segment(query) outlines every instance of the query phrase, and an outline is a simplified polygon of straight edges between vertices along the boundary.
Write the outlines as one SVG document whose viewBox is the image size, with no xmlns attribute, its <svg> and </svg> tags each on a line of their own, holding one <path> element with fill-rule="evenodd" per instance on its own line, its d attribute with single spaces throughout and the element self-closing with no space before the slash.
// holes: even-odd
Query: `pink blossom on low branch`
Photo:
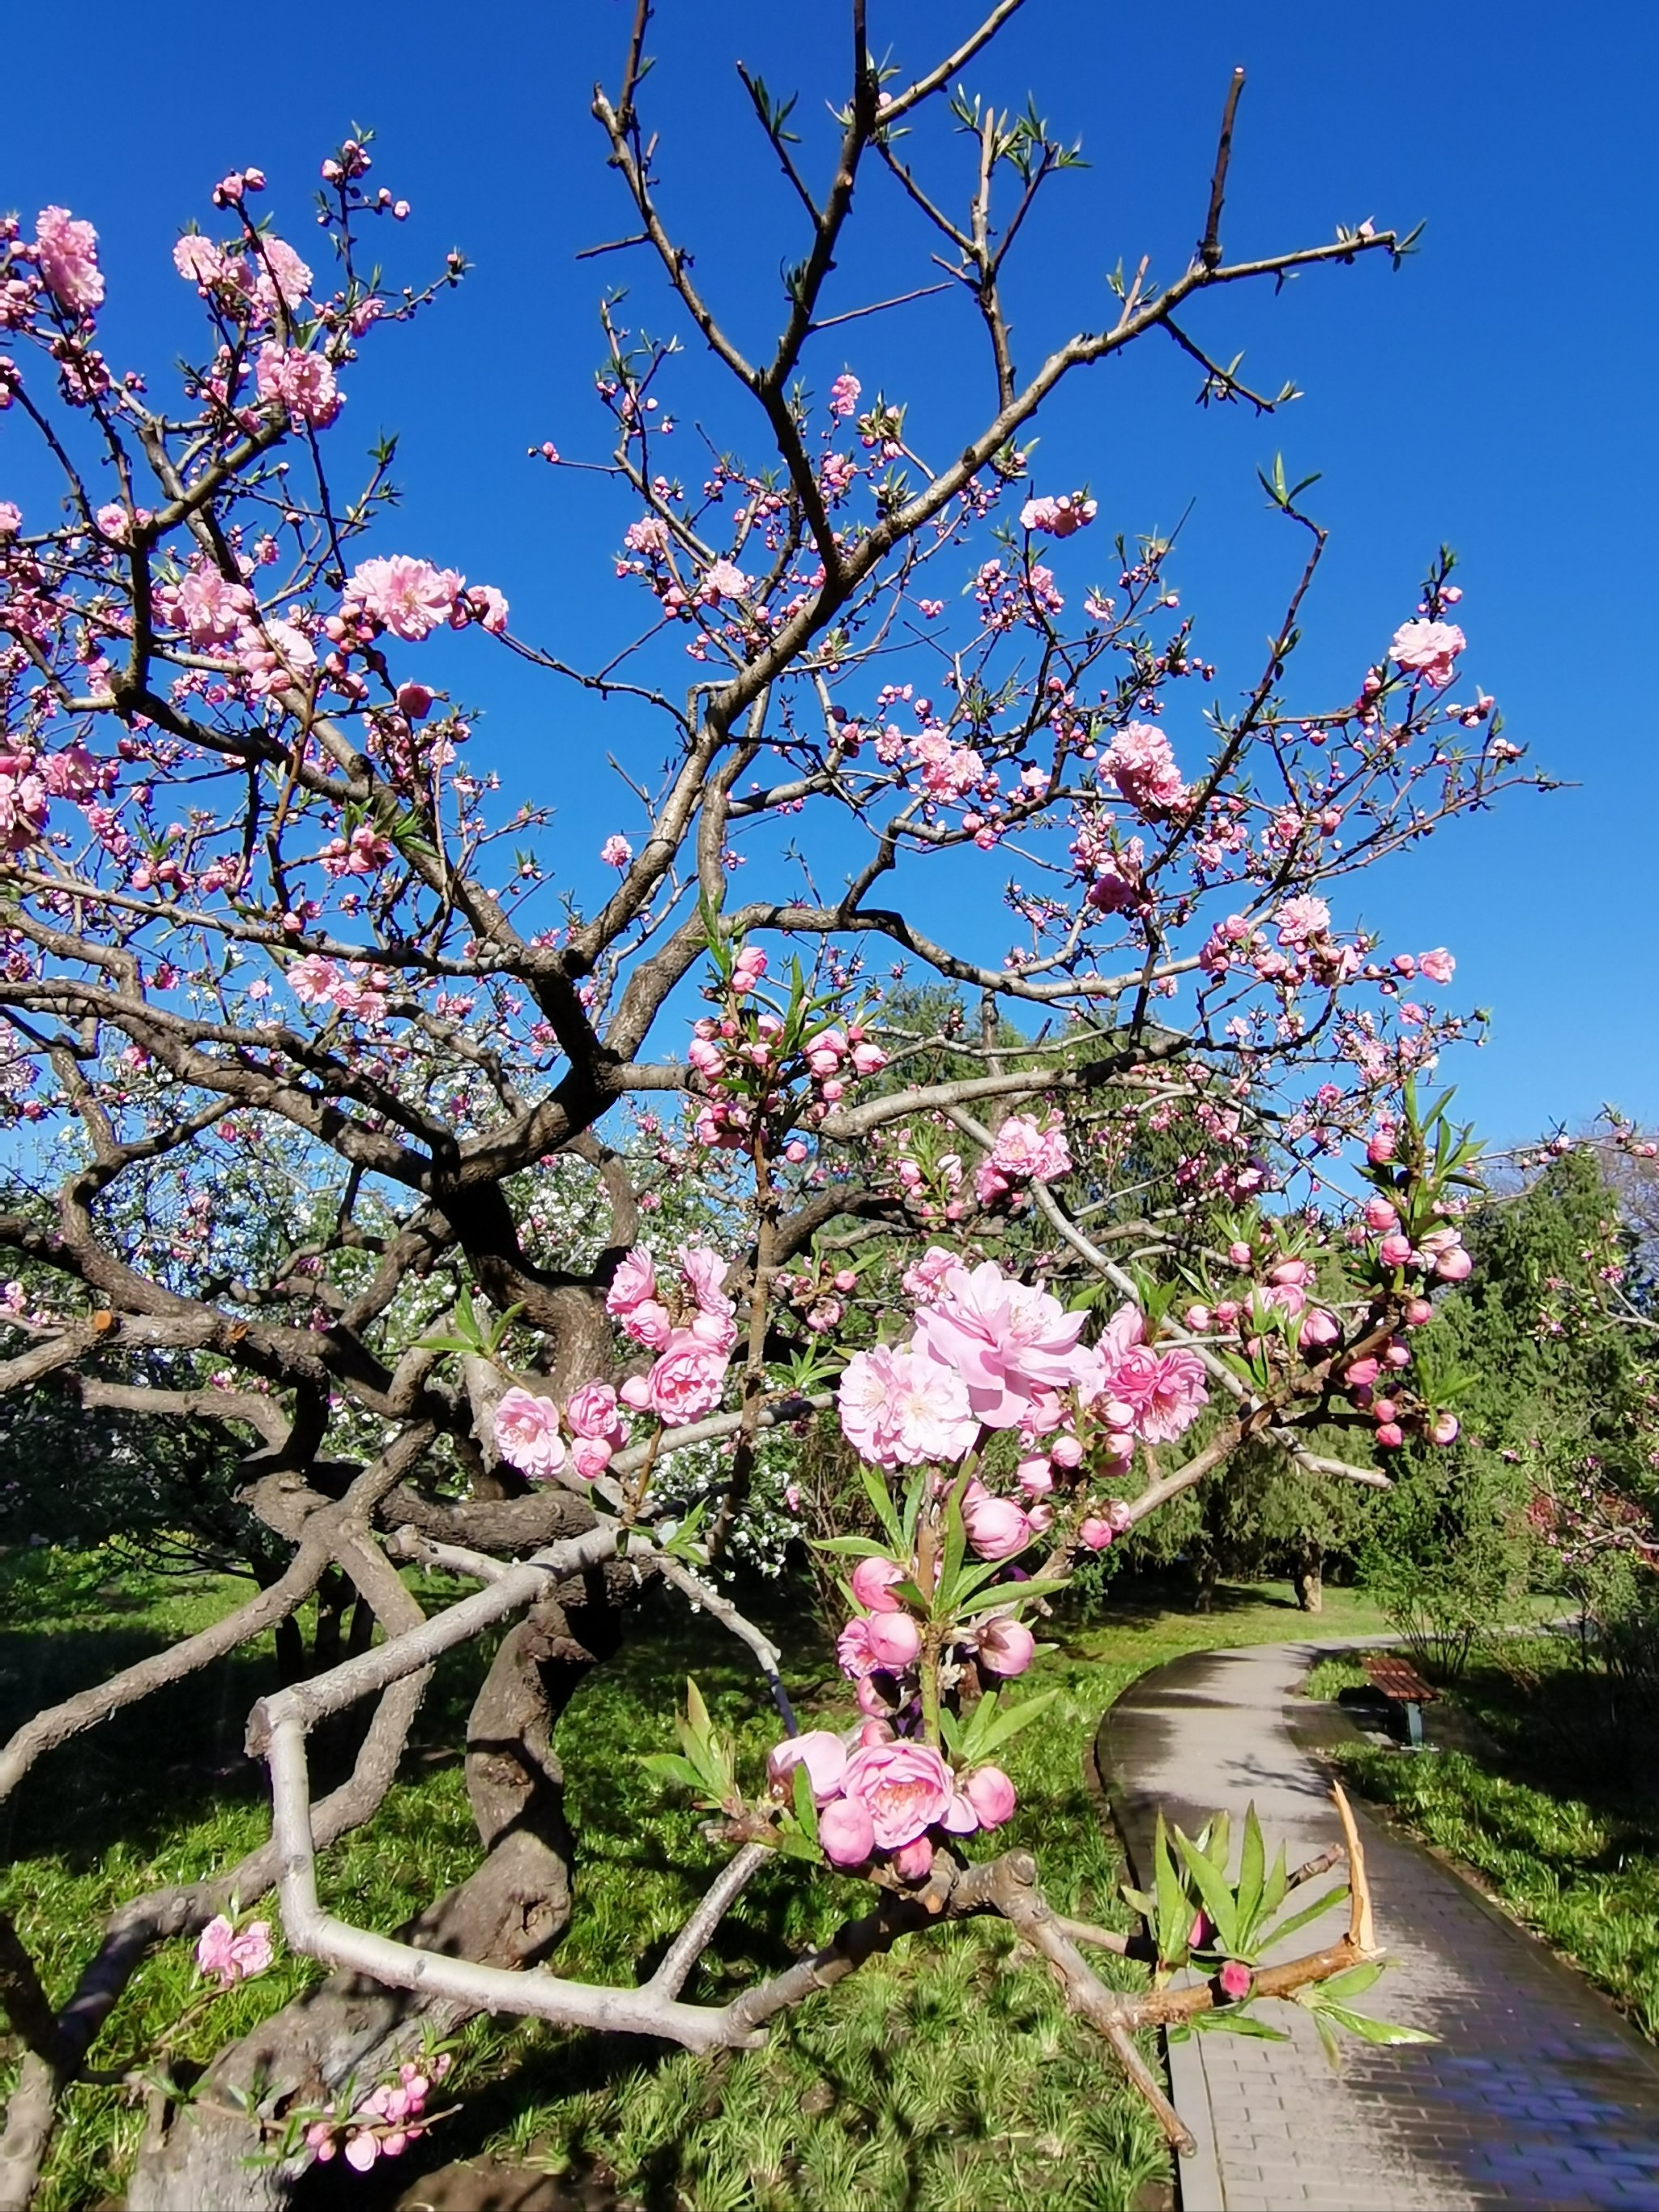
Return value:
<svg viewBox="0 0 1659 2212">
<path fill-rule="evenodd" d="M 1018 1796 L 1012 1781 L 1000 1767 L 987 1765 L 974 1771 L 966 1778 L 963 1788 L 981 1827 L 989 1830 L 1003 1825 L 1014 1813 Z"/>
<path fill-rule="evenodd" d="M 1020 513 L 1020 525 L 1024 530 L 1066 538 L 1092 522 L 1097 511 L 1097 502 L 1079 494 L 1036 497 L 1026 501 Z"/>
<path fill-rule="evenodd" d="M 865 1458 L 888 1468 L 930 1462 L 952 1462 L 971 1447 L 979 1427 L 962 1376 L 915 1348 L 878 1346 L 854 1354 L 843 1371 L 837 1393 L 842 1432 Z"/>
<path fill-rule="evenodd" d="M 899 1611 L 901 1602 L 891 1595 L 891 1584 L 904 1579 L 904 1571 L 890 1559 L 868 1557 L 858 1560 L 849 1579 L 854 1597 L 868 1613 Z"/>
<path fill-rule="evenodd" d="M 1207 1399 L 1204 1367 L 1195 1353 L 1176 1347 L 1160 1354 L 1144 1343 L 1145 1321 L 1138 1308 L 1127 1304 L 1114 1314 L 1096 1348 L 1103 1364 L 1097 1393 L 1109 1425 L 1131 1429 L 1145 1441 L 1153 1443 L 1175 1441 L 1189 1427 Z"/>
<path fill-rule="evenodd" d="M 743 598 L 751 588 L 750 580 L 729 560 L 720 559 L 712 563 L 705 573 L 704 586 L 712 598 Z"/>
<path fill-rule="evenodd" d="M 1036 1656 L 1036 1640 L 1030 1630 L 1023 1623 L 1010 1618 L 998 1618 L 985 1623 L 978 1631 L 977 1645 L 979 1664 L 983 1671 L 1004 1678 L 1016 1678 L 1028 1669 Z"/>
<path fill-rule="evenodd" d="M 955 1791 L 951 1777 L 939 1753 L 926 1744 L 897 1741 L 860 1750 L 849 1761 L 842 1785 L 845 1799 L 866 1809 L 872 1821 L 876 1845 L 883 1850 L 896 1850 L 914 1841 L 949 1811 Z"/>
<path fill-rule="evenodd" d="M 964 1384 L 970 1409 L 978 1420 L 993 1428 L 1013 1428 L 1027 1415 L 1037 1394 L 1067 1389 L 1086 1369 L 1076 1355 L 1085 1315 L 1066 1313 L 1052 1295 L 1012 1280 L 988 1261 L 971 1271 L 957 1267 L 945 1278 L 940 1297 L 917 1315 L 915 1341 L 918 1350 Z"/>
<path fill-rule="evenodd" d="M 1285 901 L 1276 916 L 1278 940 L 1282 946 L 1304 947 L 1310 939 L 1328 932 L 1331 915 L 1327 902 L 1311 895 L 1301 895 Z"/>
<path fill-rule="evenodd" d="M 650 1409 L 668 1425 L 682 1425 L 712 1412 L 720 1403 L 728 1363 L 726 1354 L 702 1340 L 690 1329 L 675 1328 L 647 1377 Z"/>
<path fill-rule="evenodd" d="M 848 1752 L 838 1736 L 829 1730 L 812 1730 L 782 1741 L 769 1752 L 767 1765 L 768 1778 L 772 1786 L 787 1795 L 793 1786 L 793 1769 L 798 1765 L 805 1765 L 816 1802 L 822 1807 L 838 1795 L 848 1763 Z"/>
<path fill-rule="evenodd" d="M 570 1395 L 565 1408 L 565 1422 L 572 1437 L 617 1443 L 622 1440 L 624 1433 L 616 1389 L 607 1382 L 593 1382 L 582 1385 Z"/>
<path fill-rule="evenodd" d="M 561 1436 L 558 1408 L 551 1400 L 514 1385 L 505 1392 L 497 1405 L 493 1420 L 493 1439 L 499 1455 L 522 1473 L 538 1480 L 550 1479 L 564 1467 L 567 1453 Z"/>
<path fill-rule="evenodd" d="M 276 297 L 289 309 L 296 308 L 305 300 L 313 283 L 313 270 L 293 247 L 281 238 L 266 235 L 260 242 L 258 270 L 254 284 L 255 295 L 268 314 L 273 312 Z"/>
<path fill-rule="evenodd" d="M 268 1923 L 263 1920 L 254 1921 L 239 1934 L 228 1917 L 219 1914 L 210 1922 L 199 1937 L 195 1952 L 197 1967 L 204 1978 L 216 1978 L 223 1989 L 264 1973 L 271 1966 L 274 1955 Z"/>
<path fill-rule="evenodd" d="M 1002 1560 L 1016 1556 L 1030 1544 L 1034 1524 L 1025 1510 L 1013 1501 L 982 1492 L 964 1500 L 961 1513 L 969 1544 L 979 1556 L 988 1560 Z"/>
<path fill-rule="evenodd" d="M 864 1802 L 842 1796 L 834 1799 L 822 1808 L 818 1816 L 819 1844 L 831 1863 L 842 1868 L 860 1867 L 871 1857 L 876 1844 L 874 1822 L 871 1810 Z"/>
</svg>

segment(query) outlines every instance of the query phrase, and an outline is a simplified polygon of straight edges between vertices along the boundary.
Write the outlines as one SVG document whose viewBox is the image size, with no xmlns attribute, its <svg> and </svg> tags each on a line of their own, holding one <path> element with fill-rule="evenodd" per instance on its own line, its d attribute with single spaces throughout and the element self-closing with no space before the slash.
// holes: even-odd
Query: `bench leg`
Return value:
<svg viewBox="0 0 1659 2212">
<path fill-rule="evenodd" d="M 1418 1702 L 1407 1701 L 1405 1706 L 1408 1745 L 1414 1749 L 1423 1748 L 1423 1730 L 1421 1708 Z"/>
</svg>

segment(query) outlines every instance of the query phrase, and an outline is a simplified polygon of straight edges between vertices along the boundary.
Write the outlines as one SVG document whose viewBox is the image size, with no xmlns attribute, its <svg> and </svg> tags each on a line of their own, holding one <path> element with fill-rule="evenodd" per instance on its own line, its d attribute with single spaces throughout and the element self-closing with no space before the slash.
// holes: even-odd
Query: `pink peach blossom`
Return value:
<svg viewBox="0 0 1659 2212">
<path fill-rule="evenodd" d="M 893 1871 L 898 1879 L 912 1886 L 919 1885 L 927 1880 L 932 1870 L 934 1853 L 932 1841 L 923 1835 L 902 1846 L 895 1853 L 892 1862 Z"/>
<path fill-rule="evenodd" d="M 97 233 L 89 222 L 74 218 L 68 210 L 54 205 L 41 210 L 37 216 L 33 252 L 42 278 L 60 307 L 71 315 L 83 316 L 101 303 L 105 295 L 105 280 L 96 263 Z"/>
<path fill-rule="evenodd" d="M 863 1806 L 871 1816 L 876 1844 L 884 1851 L 896 1850 L 916 1839 L 949 1811 L 954 1792 L 951 1778 L 938 1752 L 927 1745 L 902 1741 L 860 1749 L 848 1762 L 842 1792 L 848 1802 Z"/>
<path fill-rule="evenodd" d="M 775 1747 L 768 1757 L 768 1783 L 787 1796 L 793 1788 L 793 1771 L 797 1765 L 805 1765 L 817 1805 L 823 1806 L 838 1795 L 848 1762 L 848 1753 L 839 1737 L 830 1731 L 819 1729 L 786 1739 Z"/>
<path fill-rule="evenodd" d="M 428 562 L 401 554 L 361 562 L 347 583 L 343 604 L 348 611 L 360 611 L 406 641 L 419 641 L 449 620 L 463 581 L 453 570 L 439 570 Z"/>
<path fill-rule="evenodd" d="M 997 1618 L 982 1625 L 977 1634 L 978 1662 L 985 1672 L 1011 1680 L 1025 1673 L 1036 1656 L 1036 1640 L 1030 1630 L 1024 1624 L 1010 1618 Z"/>
<path fill-rule="evenodd" d="M 1078 1340 L 1086 1316 L 1066 1313 L 1049 1293 L 1015 1282 L 989 1261 L 970 1271 L 957 1267 L 945 1276 L 938 1298 L 917 1315 L 915 1340 L 917 1349 L 965 1384 L 969 1407 L 980 1421 L 994 1429 L 1018 1425 L 1040 1391 L 1055 1392 L 1073 1386 L 1087 1367 L 1078 1357 Z"/>
<path fill-rule="evenodd" d="M 223 1989 L 264 1973 L 272 1964 L 274 1954 L 267 1921 L 252 1921 L 239 1935 L 228 1917 L 216 1916 L 203 1930 L 194 1951 L 198 1969 L 204 1978 L 216 1978 Z"/>
<path fill-rule="evenodd" d="M 1401 667 L 1421 675 L 1431 686 L 1441 690 L 1452 682 L 1456 658 L 1464 649 L 1468 640 L 1458 625 L 1425 620 L 1414 620 L 1403 624 L 1395 633 L 1389 651 Z"/>
<path fill-rule="evenodd" d="M 889 1559 L 866 1556 L 857 1562 L 851 1573 L 850 1584 L 854 1599 L 869 1613 L 895 1612 L 900 1609 L 900 1601 L 892 1595 L 890 1585 L 905 1578 L 904 1570 Z"/>
<path fill-rule="evenodd" d="M 987 1495 L 965 1501 L 961 1511 L 969 1541 L 978 1556 L 988 1560 L 1001 1560 L 1013 1557 L 1028 1547 L 1032 1537 L 1032 1522 L 1025 1510 L 1012 1500 Z"/>
<path fill-rule="evenodd" d="M 875 1849 L 876 1838 L 872 1813 L 863 1802 L 843 1796 L 831 1800 L 818 1812 L 818 1843 L 828 1860 L 839 1868 L 857 1868 L 869 1859 Z"/>
<path fill-rule="evenodd" d="M 1017 1804 L 1017 1791 L 1006 1774 L 996 1765 L 984 1765 L 969 1773 L 963 1784 L 963 1790 L 981 1827 L 990 1831 L 1004 1824 L 1012 1817 Z"/>
<path fill-rule="evenodd" d="M 843 1371 L 837 1392 L 842 1430 L 856 1450 L 875 1464 L 887 1468 L 957 1461 L 972 1445 L 978 1429 L 962 1376 L 914 1348 L 878 1346 L 854 1354 Z"/>
<path fill-rule="evenodd" d="M 720 1403 L 728 1363 L 726 1354 L 703 1341 L 689 1329 L 674 1329 L 647 1376 L 651 1408 L 665 1423 L 678 1426 L 713 1412 Z"/>
<path fill-rule="evenodd" d="M 551 1400 L 514 1385 L 505 1392 L 497 1405 L 493 1420 L 493 1437 L 498 1455 L 522 1473 L 541 1480 L 557 1474 L 565 1464 L 565 1447 L 561 1437 L 558 1408 Z"/>
</svg>

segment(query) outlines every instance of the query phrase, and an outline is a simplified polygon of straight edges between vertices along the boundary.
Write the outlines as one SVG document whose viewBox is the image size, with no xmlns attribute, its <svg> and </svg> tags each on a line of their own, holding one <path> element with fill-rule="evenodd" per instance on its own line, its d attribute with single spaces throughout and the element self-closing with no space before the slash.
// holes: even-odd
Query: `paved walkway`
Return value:
<svg viewBox="0 0 1659 2212">
<path fill-rule="evenodd" d="M 1366 2008 L 1441 2035 L 1439 2045 L 1381 2050 L 1347 2038 L 1340 2076 L 1324 2060 L 1311 2021 L 1290 2005 L 1262 2006 L 1262 2016 L 1294 2034 L 1291 2045 L 1219 2034 L 1193 2038 L 1170 2051 L 1174 2101 L 1199 2140 L 1199 2155 L 1180 2161 L 1183 2212 L 1452 2212 L 1492 2206 L 1659 2212 L 1659 2057 L 1595 1991 L 1437 1860 L 1357 1808 L 1374 1893 L 1378 1933 L 1395 1963 L 1364 2002 Z M 1108 1715 L 1100 1729 L 1099 1760 L 1143 1883 L 1156 1805 L 1190 1832 L 1221 1807 L 1237 1818 L 1254 1799 L 1271 1849 L 1282 1836 L 1293 1867 L 1340 1837 L 1316 1750 L 1351 1731 L 1343 1715 L 1296 1694 L 1307 1664 L 1334 1640 L 1195 1655 L 1144 1677 Z M 1346 1907 L 1294 1935 L 1287 1955 L 1316 1948 L 1341 1932 Z"/>
</svg>

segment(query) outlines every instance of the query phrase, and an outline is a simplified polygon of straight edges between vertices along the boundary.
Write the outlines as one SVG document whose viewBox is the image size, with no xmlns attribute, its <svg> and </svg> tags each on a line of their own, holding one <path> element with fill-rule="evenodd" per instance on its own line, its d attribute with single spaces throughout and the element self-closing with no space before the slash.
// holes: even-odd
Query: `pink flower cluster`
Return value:
<svg viewBox="0 0 1659 2212">
<path fill-rule="evenodd" d="M 1132 721 L 1115 733 L 1099 762 L 1099 774 L 1115 783 L 1124 799 L 1144 814 L 1160 814 L 1181 810 L 1188 800 L 1188 787 L 1181 778 L 1167 735 L 1154 725 Z"/>
<path fill-rule="evenodd" d="M 651 1413 L 668 1426 L 679 1426 L 703 1417 L 718 1407 L 737 1334 L 733 1303 L 723 1287 L 728 1263 L 711 1249 L 684 1247 L 678 1255 L 678 1282 L 659 1275 L 654 1257 L 643 1247 L 634 1248 L 623 1261 L 607 1295 L 607 1309 L 629 1339 L 657 1354 L 648 1371 L 629 1376 L 622 1386 L 622 1401 L 636 1410 Z"/>
<path fill-rule="evenodd" d="M 466 587 L 465 579 L 452 569 L 439 570 L 424 560 L 399 554 L 361 562 L 347 582 L 339 617 L 331 617 L 324 626 L 337 641 L 345 641 L 354 629 L 373 635 L 385 629 L 406 641 L 419 642 L 441 625 L 459 629 L 474 621 L 494 635 L 504 631 L 508 616 L 507 601 L 492 586 Z"/>
<path fill-rule="evenodd" d="M 1180 1346 L 1159 1352 L 1146 1342 L 1146 1319 L 1139 1308 L 1131 1304 L 1120 1308 L 1109 1322 L 1093 1353 L 1099 1362 L 1099 1382 L 1085 1390 L 1085 1401 L 1107 1430 L 1107 1457 L 1127 1460 L 1137 1438 L 1152 1445 L 1173 1442 L 1185 1433 L 1208 1400 L 1204 1366 L 1196 1354 Z"/>
<path fill-rule="evenodd" d="M 402 2063 L 395 2080 L 380 2085 L 344 2121 L 334 2118 L 331 2106 L 306 2130 L 305 2142 L 321 2163 L 331 2161 L 343 2147 L 345 2161 L 359 2172 L 368 2172 L 381 2156 L 394 2157 L 425 2133 L 432 2123 L 426 2116 L 426 2105 L 434 2086 L 443 2080 L 453 2064 L 449 2054 L 440 2052 L 424 2069 L 411 2061 Z"/>
<path fill-rule="evenodd" d="M 255 368 L 256 392 L 260 401 L 282 404 L 295 427 L 327 428 L 334 422 L 344 402 L 337 389 L 333 367 L 322 352 L 269 343 L 261 349 Z"/>
<path fill-rule="evenodd" d="M 74 218 L 68 210 L 55 205 L 41 210 L 36 218 L 36 234 L 31 251 L 43 282 L 61 309 L 76 318 L 90 315 L 105 297 L 105 280 L 96 261 L 97 232 L 88 222 Z"/>
<path fill-rule="evenodd" d="M 493 1439 L 499 1456 L 535 1480 L 550 1480 L 562 1473 L 588 1482 L 601 1475 L 628 1437 L 616 1390 L 610 1384 L 595 1381 L 581 1386 L 568 1400 L 562 1417 L 569 1443 L 562 1431 L 560 1410 L 552 1400 L 515 1385 L 502 1393 L 493 1419 Z"/>
<path fill-rule="evenodd" d="M 28 752 L 0 750 L 0 848 L 11 854 L 21 854 L 39 842 L 44 831 L 49 810 L 50 793 L 38 758 Z"/>
<path fill-rule="evenodd" d="M 726 1011 L 696 1020 L 686 1058 L 712 1094 L 698 1109 L 692 1125 L 693 1141 L 706 1149 L 735 1151 L 750 1142 L 757 1115 L 780 1115 L 787 1106 L 788 1083 L 803 1073 L 811 1086 L 811 1096 L 792 1117 L 810 1123 L 844 1098 L 848 1078 L 872 1077 L 888 1064 L 884 1051 L 856 1021 L 844 1029 L 831 1021 L 804 1036 L 798 1060 L 781 1049 L 784 1019 L 769 1009 L 747 1006 L 768 971 L 768 956 L 760 947 L 744 944 L 737 956 L 726 986 Z"/>
<path fill-rule="evenodd" d="M 385 973 L 358 961 L 343 967 L 322 955 L 310 954 L 295 962 L 286 969 L 286 980 L 295 998 L 304 1005 L 332 1006 L 354 1019 L 374 1024 L 385 1018 L 387 1005 Z"/>
<path fill-rule="evenodd" d="M 857 1749 L 850 1752 L 836 1735 L 821 1729 L 783 1741 L 769 1755 L 768 1772 L 775 1797 L 787 1802 L 796 1765 L 805 1765 L 813 1791 L 820 1845 L 829 1863 L 845 1870 L 862 1868 L 878 1854 L 889 1858 L 901 1881 L 920 1885 L 931 1873 L 935 1847 L 929 1830 L 960 1837 L 1003 1826 L 1018 1803 L 1013 1784 L 1001 1769 L 986 1764 L 958 1778 L 929 1744 L 896 1738 L 887 1723 L 871 1719 L 860 1731 Z"/>
<path fill-rule="evenodd" d="M 1096 517 L 1098 503 L 1079 492 L 1054 497 L 1036 497 L 1024 503 L 1019 518 L 1022 529 L 1066 538 L 1091 524 Z"/>
<path fill-rule="evenodd" d="M 251 1923 L 239 1933 L 230 1919 L 220 1914 L 209 1922 L 198 1941 L 194 1954 L 198 1972 L 205 1978 L 216 1978 L 224 1990 L 266 1972 L 273 1962 L 274 1954 L 268 1923 L 261 1919 Z"/>
<path fill-rule="evenodd" d="M 1011 1114 L 999 1125 L 992 1151 L 976 1164 L 975 1187 L 981 1203 L 988 1206 L 1007 1198 L 1018 1186 L 1038 1180 L 1047 1182 L 1070 1174 L 1073 1165 L 1061 1118 L 1052 1111 L 1045 1125 L 1031 1115 Z"/>
</svg>

